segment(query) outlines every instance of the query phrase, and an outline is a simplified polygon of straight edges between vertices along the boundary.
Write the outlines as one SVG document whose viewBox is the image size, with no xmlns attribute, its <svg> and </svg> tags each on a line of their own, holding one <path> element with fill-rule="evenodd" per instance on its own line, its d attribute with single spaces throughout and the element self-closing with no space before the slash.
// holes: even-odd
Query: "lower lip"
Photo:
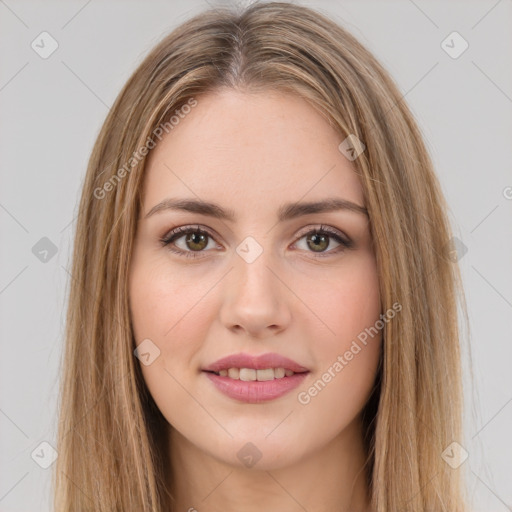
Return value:
<svg viewBox="0 0 512 512">
<path fill-rule="evenodd" d="M 297 373 L 291 376 L 267 381 L 243 381 L 221 376 L 210 372 L 204 372 L 217 388 L 220 391 L 229 397 L 247 403 L 259 403 L 273 400 L 282 396 L 294 389 L 303 381 L 309 372 Z"/>
</svg>

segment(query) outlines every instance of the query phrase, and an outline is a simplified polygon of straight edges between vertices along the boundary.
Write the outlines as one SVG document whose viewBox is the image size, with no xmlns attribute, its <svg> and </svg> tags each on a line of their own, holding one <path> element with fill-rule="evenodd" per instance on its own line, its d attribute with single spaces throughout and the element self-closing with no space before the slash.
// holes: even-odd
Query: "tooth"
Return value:
<svg viewBox="0 0 512 512">
<path fill-rule="evenodd" d="M 221 376 L 228 377 L 235 380 L 250 381 L 269 381 L 275 378 L 278 379 L 282 378 L 286 376 L 289 377 L 294 375 L 294 371 L 282 368 L 270 368 L 258 370 L 247 368 L 232 368 L 221 370 L 217 373 Z"/>
<path fill-rule="evenodd" d="M 282 378 L 285 376 L 285 372 L 284 368 L 276 368 L 274 371 L 274 375 L 276 379 Z"/>
<path fill-rule="evenodd" d="M 233 379 L 239 379 L 239 374 L 240 370 L 237 368 L 232 368 L 228 369 L 228 376 Z"/>
<path fill-rule="evenodd" d="M 256 370 L 254 369 L 242 368 L 239 372 L 239 379 L 243 381 L 252 381 L 256 380 Z"/>
<path fill-rule="evenodd" d="M 270 369 L 258 369 L 256 372 L 256 376 L 258 381 L 265 381 L 274 380 L 274 371 L 271 367 Z"/>
</svg>

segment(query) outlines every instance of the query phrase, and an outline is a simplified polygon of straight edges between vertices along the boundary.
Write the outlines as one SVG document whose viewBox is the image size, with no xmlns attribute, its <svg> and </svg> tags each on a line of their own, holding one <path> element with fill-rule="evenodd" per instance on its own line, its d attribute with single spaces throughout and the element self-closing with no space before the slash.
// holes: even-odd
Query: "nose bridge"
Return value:
<svg viewBox="0 0 512 512">
<path fill-rule="evenodd" d="M 271 249 L 267 244 L 263 245 L 263 242 L 258 242 L 253 236 L 247 236 L 236 248 L 236 256 L 234 257 L 235 271 L 235 278 L 238 282 L 235 288 L 241 288 L 237 291 L 250 296 L 255 293 L 257 295 L 263 293 L 269 296 L 264 299 L 275 298 L 276 293 L 279 293 L 277 281 L 273 273 L 269 270 L 277 265 Z"/>
<path fill-rule="evenodd" d="M 268 327 L 283 328 L 290 318 L 283 286 L 274 274 L 279 272 L 279 266 L 270 248 L 266 248 L 252 237 L 248 237 L 239 244 L 233 257 L 234 269 L 229 273 L 224 289 L 221 318 L 226 327 L 240 326 L 253 334 Z"/>
</svg>

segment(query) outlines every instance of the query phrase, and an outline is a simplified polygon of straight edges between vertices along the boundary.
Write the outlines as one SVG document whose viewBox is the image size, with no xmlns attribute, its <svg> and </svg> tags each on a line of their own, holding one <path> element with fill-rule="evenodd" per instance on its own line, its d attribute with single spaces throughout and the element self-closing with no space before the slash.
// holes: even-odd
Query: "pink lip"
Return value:
<svg viewBox="0 0 512 512">
<path fill-rule="evenodd" d="M 225 357 L 202 369 L 206 376 L 211 380 L 218 390 L 231 398 L 248 403 L 259 403 L 275 399 L 289 392 L 300 384 L 309 372 L 309 370 L 290 359 L 275 353 L 268 353 L 257 356 L 241 353 Z M 267 381 L 243 381 L 221 376 L 214 373 L 230 368 L 250 368 L 254 369 L 283 368 L 295 372 L 293 376 Z"/>
<path fill-rule="evenodd" d="M 206 371 L 210 371 L 217 372 L 231 368 L 248 368 L 257 369 L 280 368 L 289 369 L 296 373 L 309 372 L 308 368 L 303 367 L 296 362 L 277 353 L 267 353 L 257 356 L 251 356 L 250 354 L 241 353 L 228 356 L 220 359 L 201 370 Z"/>
<path fill-rule="evenodd" d="M 248 403 L 259 403 L 275 399 L 287 393 L 299 385 L 304 379 L 309 372 L 299 373 L 286 377 L 269 381 L 242 381 L 220 376 L 214 373 L 205 373 L 205 374 L 221 392 L 233 399 Z"/>
</svg>

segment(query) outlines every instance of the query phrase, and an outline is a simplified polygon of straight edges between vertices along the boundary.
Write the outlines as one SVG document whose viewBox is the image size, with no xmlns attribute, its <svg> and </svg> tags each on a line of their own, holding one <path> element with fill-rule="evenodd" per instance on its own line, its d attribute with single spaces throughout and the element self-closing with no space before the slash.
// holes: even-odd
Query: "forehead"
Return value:
<svg viewBox="0 0 512 512">
<path fill-rule="evenodd" d="M 182 111 L 179 120 L 151 152 L 147 162 L 144 192 L 145 211 L 167 195 L 190 197 L 194 195 L 200 198 L 227 204 L 236 211 L 251 208 L 261 208 L 266 204 L 281 203 L 287 200 L 314 200 L 335 194 L 362 205 L 363 194 L 359 179 L 350 161 L 345 158 L 338 148 L 344 137 L 338 133 L 316 109 L 299 96 L 279 92 L 249 93 L 225 89 L 196 97 L 197 104 L 186 114 Z"/>
</svg>

